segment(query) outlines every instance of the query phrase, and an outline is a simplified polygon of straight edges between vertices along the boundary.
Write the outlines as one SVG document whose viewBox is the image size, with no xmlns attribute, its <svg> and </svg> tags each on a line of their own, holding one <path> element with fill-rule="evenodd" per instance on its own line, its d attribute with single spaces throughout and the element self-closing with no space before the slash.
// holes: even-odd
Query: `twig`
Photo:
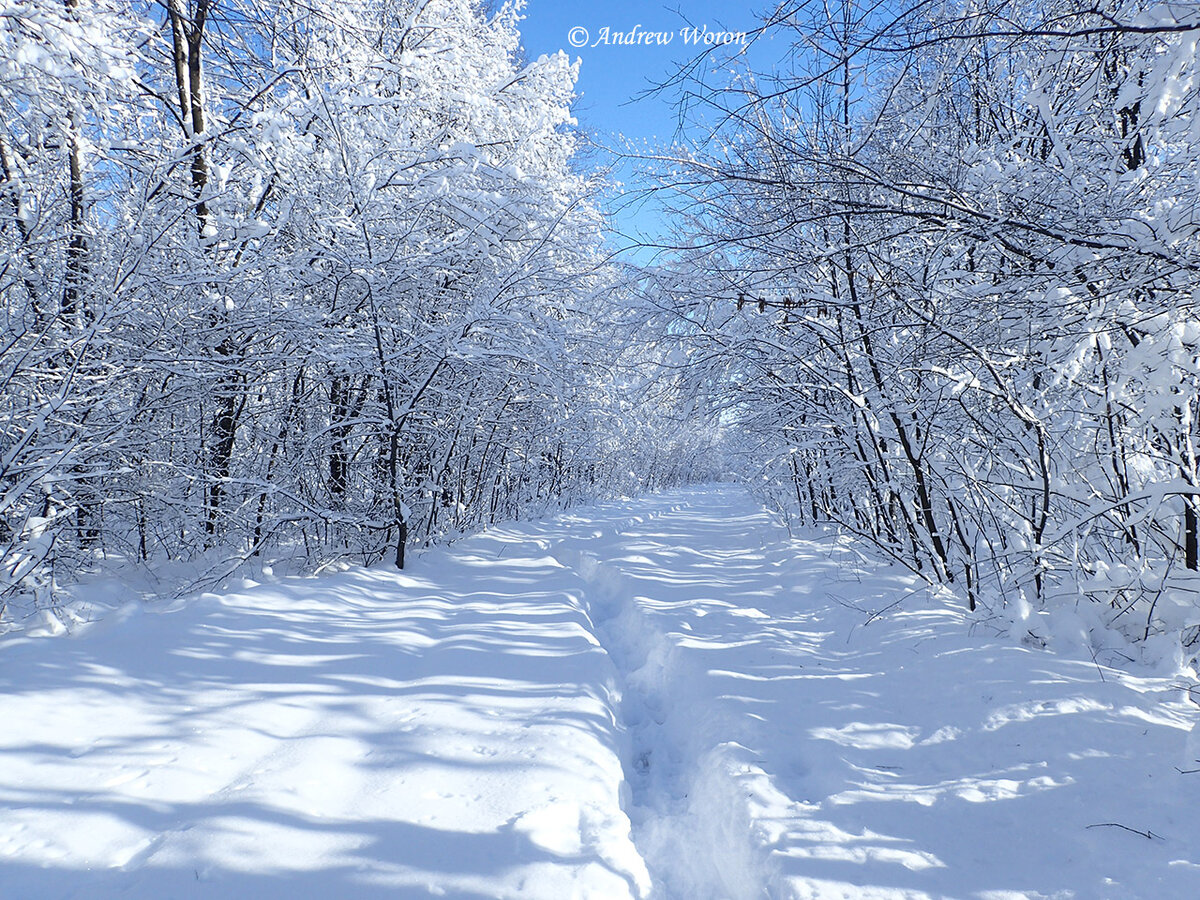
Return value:
<svg viewBox="0 0 1200 900">
<path fill-rule="evenodd" d="M 1185 687 L 1188 700 L 1200 707 L 1200 700 L 1197 700 L 1195 693 L 1194 693 L 1199 685 L 1189 685 Z"/>
<path fill-rule="evenodd" d="M 1119 823 L 1098 823 L 1086 826 L 1089 829 L 1099 827 L 1116 827 L 1149 839 L 1157 838 L 1164 839 L 1160 836 L 1150 831 L 1141 831 L 1124 825 Z"/>
<path fill-rule="evenodd" d="M 922 591 L 928 592 L 929 586 L 925 586 L 906 593 L 897 600 L 871 613 L 863 624 L 865 626 L 870 624 L 911 597 L 915 596 Z"/>
</svg>

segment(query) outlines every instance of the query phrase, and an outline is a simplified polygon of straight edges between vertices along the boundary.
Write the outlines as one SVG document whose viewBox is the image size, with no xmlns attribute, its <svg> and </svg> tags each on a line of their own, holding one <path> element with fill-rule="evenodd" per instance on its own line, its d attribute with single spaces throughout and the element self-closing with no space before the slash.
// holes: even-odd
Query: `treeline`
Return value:
<svg viewBox="0 0 1200 900">
<path fill-rule="evenodd" d="M 638 488 L 651 468 L 639 458 L 654 423 L 627 398 L 633 385 L 609 326 L 621 302 L 613 270 L 603 265 L 595 185 L 576 168 L 572 110 L 575 70 L 564 55 L 522 60 L 514 7 L 490 11 L 474 0 L 161 0 L 32 0 L 0 10 L 0 602 L 51 599 L 57 584 L 110 555 L 148 563 L 211 556 L 218 573 L 264 551 L 403 561 L 406 544 L 600 492 Z"/>
<path fill-rule="evenodd" d="M 1200 625 L 1198 518 L 1200 511 L 1200 105 L 1200 6 L 1193 2 L 1076 4 L 1073 0 L 878 4 L 794 0 L 770 14 L 730 82 L 712 85 L 708 68 L 697 66 L 686 95 L 695 139 L 660 178 L 675 191 L 679 264 L 660 271 L 650 293 L 699 360 L 696 389 L 720 399 L 754 479 L 793 520 L 836 523 L 933 580 L 953 584 L 972 606 L 1090 604 L 1105 622 L 1139 639 L 1167 631 L 1195 643 Z M 780 46 L 791 49 L 770 67 L 751 67 Z"/>
</svg>

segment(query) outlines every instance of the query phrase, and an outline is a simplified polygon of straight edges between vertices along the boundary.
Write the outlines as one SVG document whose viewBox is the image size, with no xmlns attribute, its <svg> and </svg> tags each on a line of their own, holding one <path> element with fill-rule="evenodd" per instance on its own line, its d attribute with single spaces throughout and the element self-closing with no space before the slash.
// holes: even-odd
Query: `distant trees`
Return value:
<svg viewBox="0 0 1200 900">
<path fill-rule="evenodd" d="M 772 73 L 742 73 L 726 86 L 693 85 L 693 106 L 709 127 L 687 157 L 671 159 L 683 250 L 675 309 L 701 352 L 721 357 L 728 400 L 727 421 L 744 435 L 744 455 L 762 466 L 776 503 L 803 521 L 836 521 L 927 576 L 959 585 L 970 602 L 1066 602 L 1085 594 L 1107 605 L 1109 620 L 1138 636 L 1200 625 L 1196 583 L 1200 388 L 1200 332 L 1197 151 L 1200 8 L 1191 3 L 1074 5 L 1070 2 L 875 6 L 847 0 L 838 4 L 782 3 L 758 35 L 792 48 Z"/>
</svg>

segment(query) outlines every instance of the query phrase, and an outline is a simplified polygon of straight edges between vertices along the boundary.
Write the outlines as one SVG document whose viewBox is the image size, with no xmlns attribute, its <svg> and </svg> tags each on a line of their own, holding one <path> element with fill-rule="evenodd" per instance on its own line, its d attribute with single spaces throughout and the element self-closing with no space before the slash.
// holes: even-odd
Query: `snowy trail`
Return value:
<svg viewBox="0 0 1200 900">
<path fill-rule="evenodd" d="M 81 637 L 0 641 L 0 898 L 324 897 L 740 898 L 1113 898 L 1200 897 L 1200 775 L 1183 775 L 1186 736 L 1198 712 L 1171 678 L 1127 676 L 1075 659 L 969 633 L 961 613 L 906 574 L 864 567 L 833 538 L 792 541 L 746 494 L 716 487 L 588 508 L 544 522 L 504 526 L 420 557 L 406 574 L 381 568 L 263 585 L 106 620 Z"/>
<path fill-rule="evenodd" d="M 1175 678 L 1140 677 L 969 632 L 963 613 L 909 575 L 877 567 L 869 572 L 834 538 L 791 541 L 763 512 L 734 490 L 676 496 L 676 505 L 625 529 L 609 544 L 579 556 L 599 632 L 625 674 L 622 713 L 632 735 L 635 836 L 664 897 L 681 898 L 1042 898 L 1194 898 L 1200 895 L 1200 775 L 1179 772 L 1198 767 L 1184 746 L 1198 713 Z"/>
<path fill-rule="evenodd" d="M 624 897 L 645 893 L 646 875 L 619 804 L 622 773 L 610 696 L 611 664 L 592 636 L 579 597 L 580 580 L 543 553 L 535 536 L 497 531 L 431 555 L 409 575 L 378 569 L 264 585 L 225 596 L 205 596 L 172 613 L 145 613 L 78 639 L 8 641 L 0 655 L 0 898 L 96 897 Z"/>
</svg>

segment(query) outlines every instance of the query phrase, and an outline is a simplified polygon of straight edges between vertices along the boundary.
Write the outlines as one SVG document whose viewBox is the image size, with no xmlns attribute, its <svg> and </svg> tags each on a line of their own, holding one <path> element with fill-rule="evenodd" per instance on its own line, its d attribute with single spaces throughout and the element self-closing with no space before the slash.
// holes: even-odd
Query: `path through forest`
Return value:
<svg viewBox="0 0 1200 900">
<path fill-rule="evenodd" d="M 743 898 L 1192 898 L 1200 888 L 1200 777 L 1186 745 L 1198 712 L 1175 677 L 1127 674 L 971 627 L 957 603 L 907 574 L 864 562 L 833 536 L 794 540 L 743 491 L 724 485 L 583 509 L 544 522 L 503 526 L 420 556 L 404 574 L 381 567 L 313 578 L 286 578 L 167 605 L 128 605 L 69 637 L 9 636 L 0 645 L 0 898 L 328 897 Z"/>
</svg>

